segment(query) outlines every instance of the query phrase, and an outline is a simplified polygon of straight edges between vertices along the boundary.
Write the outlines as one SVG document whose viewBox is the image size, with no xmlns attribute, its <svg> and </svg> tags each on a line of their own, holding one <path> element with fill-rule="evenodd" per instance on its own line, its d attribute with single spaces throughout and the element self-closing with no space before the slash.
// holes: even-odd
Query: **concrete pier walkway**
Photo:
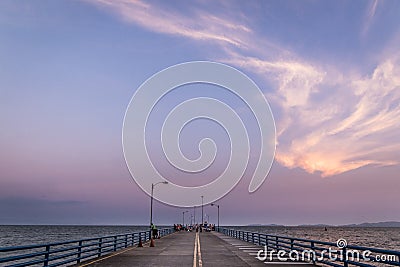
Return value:
<svg viewBox="0 0 400 267">
<path fill-rule="evenodd" d="M 144 247 L 134 247 L 128 248 L 95 260 L 85 262 L 78 266 L 100 266 L 102 267 L 113 266 L 191 266 L 196 267 L 219 266 L 229 266 L 233 267 L 246 266 L 265 266 L 272 265 L 276 267 L 283 266 L 314 266 L 306 263 L 272 262 L 263 262 L 256 258 L 258 251 L 263 248 L 258 246 L 214 232 L 205 232 L 199 233 L 182 231 L 164 237 L 160 239 L 155 240 L 155 247 L 149 247 L 148 243 L 144 244 Z"/>
</svg>

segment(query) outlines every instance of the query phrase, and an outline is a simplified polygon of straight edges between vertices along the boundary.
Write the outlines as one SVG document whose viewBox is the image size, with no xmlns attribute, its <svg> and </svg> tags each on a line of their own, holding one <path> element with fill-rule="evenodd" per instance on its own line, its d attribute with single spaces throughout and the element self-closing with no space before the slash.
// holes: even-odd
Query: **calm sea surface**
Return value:
<svg viewBox="0 0 400 267">
<path fill-rule="evenodd" d="M 148 230 L 150 226 L 70 226 L 48 225 L 16 225 L 18 226 L 10 225 L 0 225 L 0 247 L 50 243 L 73 240 L 96 237 L 111 235 L 130 233 L 140 231 Z"/>
<path fill-rule="evenodd" d="M 248 231 L 261 232 L 277 235 L 319 240 L 332 242 L 336 242 L 339 238 L 343 238 L 347 240 L 348 244 L 397 250 L 400 251 L 400 228 L 368 228 L 328 227 L 326 232 L 323 227 L 286 227 L 278 226 L 274 227 L 254 226 L 229 226 L 229 228 L 234 228 Z M 0 247 L 39 244 L 72 240 L 110 235 L 129 233 L 139 231 L 148 230 L 148 226 L 51 226 L 16 226 L 0 225 Z"/>
</svg>

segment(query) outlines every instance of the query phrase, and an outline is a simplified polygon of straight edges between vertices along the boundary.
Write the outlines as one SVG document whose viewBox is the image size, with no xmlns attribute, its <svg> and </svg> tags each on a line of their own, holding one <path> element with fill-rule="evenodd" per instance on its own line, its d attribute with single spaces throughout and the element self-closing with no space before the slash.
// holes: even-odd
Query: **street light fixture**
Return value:
<svg viewBox="0 0 400 267">
<path fill-rule="evenodd" d="M 218 210 L 218 228 L 219 230 L 220 222 L 219 215 L 219 211 L 220 205 L 213 203 L 211 203 L 211 206 L 217 206 Z"/>
<path fill-rule="evenodd" d="M 154 184 L 152 182 L 151 187 L 152 185 L 151 190 L 151 199 L 150 216 L 150 228 L 153 223 L 152 218 L 153 220 L 153 201 L 154 187 L 159 184 L 168 184 L 168 181 L 162 181 L 158 182 Z"/>
</svg>

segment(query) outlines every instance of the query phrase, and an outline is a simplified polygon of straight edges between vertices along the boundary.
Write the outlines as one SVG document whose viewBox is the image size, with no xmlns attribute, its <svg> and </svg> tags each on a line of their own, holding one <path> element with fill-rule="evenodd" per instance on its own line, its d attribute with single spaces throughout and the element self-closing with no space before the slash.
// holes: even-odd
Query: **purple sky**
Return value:
<svg viewBox="0 0 400 267">
<path fill-rule="evenodd" d="M 149 220 L 149 197 L 135 184 L 126 167 L 121 146 L 122 123 L 126 108 L 136 89 L 153 74 L 171 65 L 194 60 L 210 60 L 232 65 L 246 74 L 256 82 L 270 103 L 277 126 L 277 147 L 275 161 L 267 180 L 255 193 L 249 194 L 247 190 L 254 161 L 238 185 L 220 201 L 222 224 L 276 223 L 289 225 L 322 223 L 337 224 L 400 220 L 400 163 L 400 17 L 400 1 L 254 1 L 243 4 L 239 1 L 198 1 L 150 2 L 98 0 L 78 1 L 18 1 L 4 0 L 0 5 L 0 224 L 147 224 Z M 183 174 L 172 178 L 188 184 L 208 184 L 224 167 L 229 147 L 224 134 L 217 126 L 198 121 L 183 132 L 183 151 L 190 157 L 197 157 L 197 140 L 209 136 L 215 139 L 222 153 L 207 173 L 190 178 Z M 167 97 L 160 110 L 172 107 L 181 100 L 200 95 L 210 95 L 224 100 L 239 112 L 244 108 L 231 96 L 214 88 L 195 86 Z M 155 202 L 154 222 L 169 224 L 180 222 L 184 210 Z M 157 141 L 160 124 L 156 113 L 153 128 L 152 156 L 162 171 L 169 173 Z M 216 221 L 216 208 L 208 206 L 204 208 L 212 223 Z M 256 134 L 252 129 L 254 121 L 247 119 L 250 138 Z M 257 141 L 252 147 L 252 155 L 257 153 Z M 197 207 L 196 219 L 202 215 Z"/>
</svg>

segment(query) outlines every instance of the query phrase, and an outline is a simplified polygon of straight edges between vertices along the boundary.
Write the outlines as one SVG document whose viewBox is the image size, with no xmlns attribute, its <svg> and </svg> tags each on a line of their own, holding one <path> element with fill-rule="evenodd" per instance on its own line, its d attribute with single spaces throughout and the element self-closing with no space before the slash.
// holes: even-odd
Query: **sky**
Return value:
<svg viewBox="0 0 400 267">
<path fill-rule="evenodd" d="M 257 191 L 249 193 L 247 189 L 257 161 L 259 142 L 254 120 L 245 105 L 228 92 L 211 85 L 189 85 L 168 94 L 152 116 L 153 122 L 150 127 L 150 156 L 157 168 L 174 182 L 184 185 L 201 185 L 210 182 L 224 170 L 230 148 L 227 134 L 216 124 L 206 120 L 194 121 L 181 132 L 182 151 L 189 159 L 198 157 L 197 143 L 203 138 L 212 137 L 218 145 L 216 160 L 205 172 L 193 175 L 178 173 L 167 162 L 160 146 L 160 129 L 164 114 L 182 101 L 197 96 L 210 96 L 225 102 L 240 114 L 244 121 L 251 141 L 251 160 L 242 179 L 233 190 L 217 202 L 220 206 L 221 224 L 229 225 L 262 224 L 341 224 L 400 220 L 400 136 L 400 1 L 210 1 L 122 1 L 100 0 L 72 1 L 20 1 L 2 0 L 0 7 L 0 224 L 148 224 L 150 199 L 133 180 L 126 166 L 122 146 L 122 126 L 126 109 L 137 88 L 151 76 L 167 67 L 184 62 L 201 60 L 224 63 L 236 68 L 255 81 L 270 104 L 276 126 L 276 150 L 274 162 L 267 179 Z M 183 211 L 188 210 L 186 223 L 194 210 L 174 207 L 155 201 L 153 217 L 156 224 L 181 223 Z M 205 205 L 204 212 L 216 224 L 217 208 Z M 197 221 L 202 214 L 198 206 L 195 211 Z M 158 185 L 155 191 L 164 190 L 169 185 Z"/>
</svg>

